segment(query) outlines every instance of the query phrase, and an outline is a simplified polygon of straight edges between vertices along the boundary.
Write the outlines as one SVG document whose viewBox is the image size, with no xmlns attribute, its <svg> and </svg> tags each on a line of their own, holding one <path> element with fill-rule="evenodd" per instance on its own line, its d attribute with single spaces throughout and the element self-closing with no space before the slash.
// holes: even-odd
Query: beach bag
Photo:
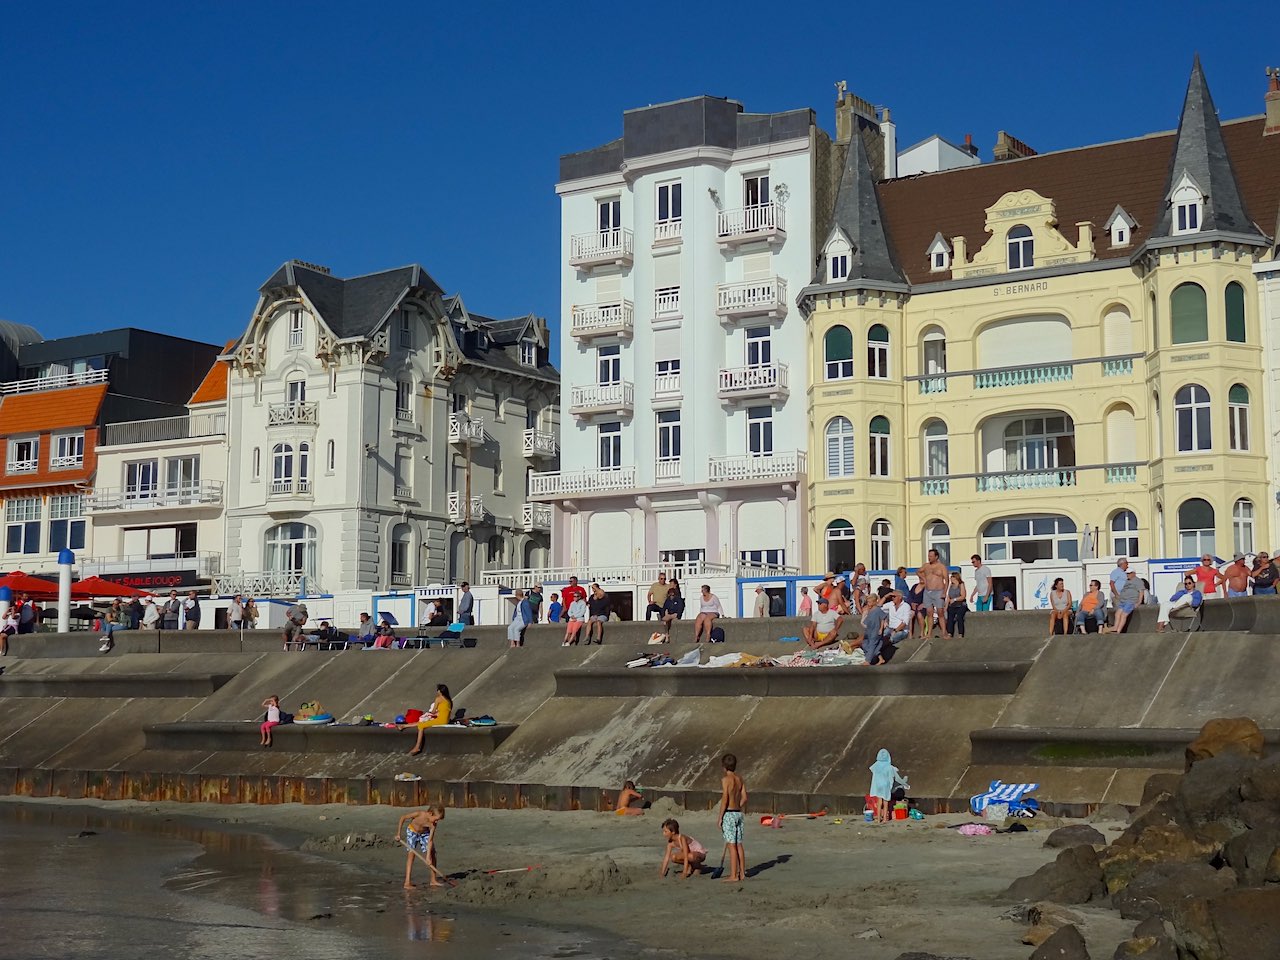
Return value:
<svg viewBox="0 0 1280 960">
<path fill-rule="evenodd" d="M 294 715 L 280 710 L 280 718 L 279 723 L 282 725 L 294 723 Z"/>
<path fill-rule="evenodd" d="M 710 642 L 715 643 L 721 643 L 725 642 L 725 634 L 723 629 L 719 627 L 712 627 L 710 631 Z"/>
<path fill-rule="evenodd" d="M 657 632 L 653 632 L 648 641 L 649 645 L 663 644 L 665 642 L 666 638 L 664 634 Z"/>
<path fill-rule="evenodd" d="M 403 722 L 407 724 L 413 724 L 418 722 L 423 716 L 423 711 L 415 708 L 405 711 Z"/>
</svg>

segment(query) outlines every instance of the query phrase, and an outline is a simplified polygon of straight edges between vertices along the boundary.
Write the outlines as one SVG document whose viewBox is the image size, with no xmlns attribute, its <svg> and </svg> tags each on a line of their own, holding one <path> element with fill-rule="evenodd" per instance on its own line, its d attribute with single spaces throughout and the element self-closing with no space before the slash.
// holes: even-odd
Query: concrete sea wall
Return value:
<svg viewBox="0 0 1280 960">
<path fill-rule="evenodd" d="M 282 800 L 414 803 L 432 799 L 473 805 L 595 807 L 627 777 L 695 808 L 715 802 L 721 753 L 736 752 L 758 808 L 861 810 L 870 764 L 879 748 L 887 747 L 927 807 L 956 808 L 995 779 L 1038 782 L 1041 801 L 1073 811 L 1108 802 L 1136 804 L 1151 773 L 1181 768 L 1181 750 L 1206 719 L 1250 715 L 1269 733 L 1280 730 L 1280 702 L 1269 689 L 1280 665 L 1280 599 L 1252 599 L 1211 604 L 1203 633 L 1044 637 L 1048 616 L 1039 612 L 972 614 L 967 640 L 908 643 L 887 668 L 624 669 L 651 632 L 644 624 L 612 624 L 603 646 L 561 648 L 558 627 L 531 627 L 524 649 L 508 650 L 502 628 L 476 628 L 474 649 L 284 652 L 275 633 L 123 633 L 111 655 L 97 655 L 95 639 L 81 635 L 16 637 L 0 683 L 0 793 L 273 802 Z M 446 683 L 469 716 L 492 714 L 499 727 L 429 731 L 423 756 L 409 758 L 413 734 L 366 727 L 281 728 L 270 751 L 256 746 L 262 699 L 279 693 L 287 709 L 315 699 L 341 719 L 372 713 L 379 721 L 430 703 L 436 683 Z M 799 634 L 799 620 L 727 621 L 730 642 L 707 651 L 775 655 L 796 651 L 775 637 Z M 693 648 L 681 631 L 668 650 L 677 657 Z M 421 781 L 395 782 L 401 771 L 416 773 Z"/>
</svg>

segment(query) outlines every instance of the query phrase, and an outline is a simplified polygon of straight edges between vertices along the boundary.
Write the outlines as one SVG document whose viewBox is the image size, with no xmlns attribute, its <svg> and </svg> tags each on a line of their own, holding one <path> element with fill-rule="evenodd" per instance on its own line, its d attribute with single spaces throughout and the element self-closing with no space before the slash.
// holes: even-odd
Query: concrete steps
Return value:
<svg viewBox="0 0 1280 960">
<path fill-rule="evenodd" d="M 88 674 L 40 673 L 31 675 L 17 674 L 0 677 L 0 697 L 35 698 L 203 698 L 211 695 L 234 678 L 235 674 L 192 674 L 166 673 L 154 674 L 113 672 Z"/>
<path fill-rule="evenodd" d="M 412 744 L 413 730 L 398 731 L 377 726 L 285 724 L 272 729 L 273 752 L 371 754 L 404 754 Z M 143 729 L 146 750 L 204 751 L 215 752 L 260 750 L 258 723 L 250 722 L 182 722 L 146 725 Z M 491 727 L 442 726 L 428 729 L 424 739 L 424 752 L 436 756 L 485 755 L 493 753 L 516 729 L 515 724 L 502 724 Z"/>
</svg>

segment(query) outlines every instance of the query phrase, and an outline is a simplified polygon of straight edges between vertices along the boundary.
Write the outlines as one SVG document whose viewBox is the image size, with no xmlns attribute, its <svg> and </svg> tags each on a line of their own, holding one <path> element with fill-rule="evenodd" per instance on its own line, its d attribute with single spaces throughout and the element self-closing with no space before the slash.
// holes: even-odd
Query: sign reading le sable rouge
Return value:
<svg viewBox="0 0 1280 960">
<path fill-rule="evenodd" d="M 168 571 L 137 573 L 120 573 L 102 574 L 103 579 L 136 589 L 151 591 L 199 585 L 194 571 Z"/>
</svg>

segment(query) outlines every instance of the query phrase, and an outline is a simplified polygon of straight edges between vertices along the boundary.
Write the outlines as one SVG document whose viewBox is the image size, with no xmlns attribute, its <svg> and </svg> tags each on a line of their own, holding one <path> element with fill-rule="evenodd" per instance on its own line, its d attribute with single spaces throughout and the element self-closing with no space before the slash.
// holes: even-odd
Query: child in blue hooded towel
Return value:
<svg viewBox="0 0 1280 960">
<path fill-rule="evenodd" d="M 875 822 L 882 823 L 888 822 L 890 812 L 892 793 L 895 785 L 899 784 L 905 789 L 909 789 L 909 785 L 892 763 L 889 750 L 881 748 L 878 753 L 876 760 L 869 768 L 872 778 L 869 794 L 874 800 Z"/>
</svg>

